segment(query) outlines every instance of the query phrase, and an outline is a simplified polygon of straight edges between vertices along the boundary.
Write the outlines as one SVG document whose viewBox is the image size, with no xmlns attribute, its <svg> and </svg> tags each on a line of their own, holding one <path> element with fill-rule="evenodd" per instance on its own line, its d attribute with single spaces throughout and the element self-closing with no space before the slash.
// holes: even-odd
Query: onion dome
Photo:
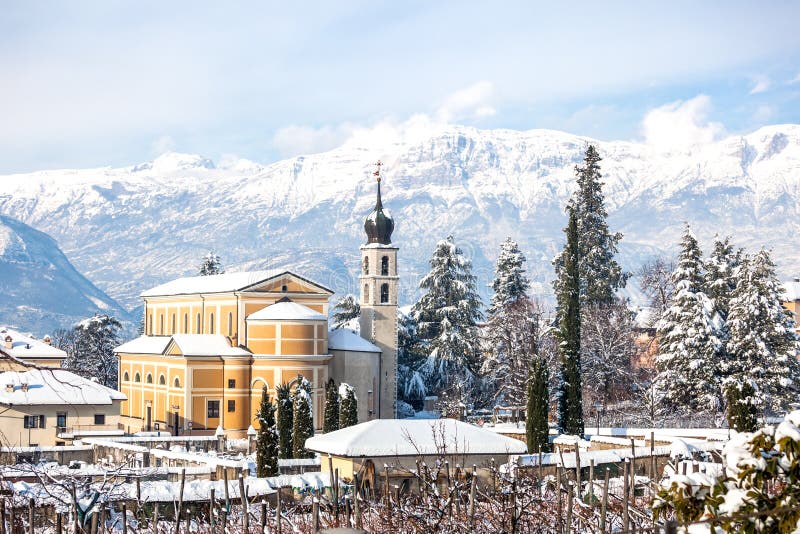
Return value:
<svg viewBox="0 0 800 534">
<path fill-rule="evenodd" d="M 378 170 L 374 174 L 377 178 L 377 195 L 375 207 L 365 220 L 364 225 L 364 229 L 368 238 L 367 244 L 376 243 L 386 245 L 391 244 L 391 236 L 394 229 L 394 222 L 387 211 L 385 211 L 382 205 L 380 184 L 381 186 L 380 167 L 380 163 L 378 163 Z"/>
</svg>

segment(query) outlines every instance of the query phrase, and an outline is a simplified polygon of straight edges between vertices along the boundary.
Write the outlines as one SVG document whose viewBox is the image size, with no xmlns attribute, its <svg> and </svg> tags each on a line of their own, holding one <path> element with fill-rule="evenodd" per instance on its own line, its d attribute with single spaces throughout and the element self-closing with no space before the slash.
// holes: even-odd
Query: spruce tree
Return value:
<svg viewBox="0 0 800 534">
<path fill-rule="evenodd" d="M 500 309 L 525 297 L 530 286 L 530 282 L 525 273 L 524 265 L 526 260 L 524 254 L 520 251 L 517 243 L 509 237 L 500 245 L 500 253 L 495 265 L 495 275 L 491 285 L 493 294 L 488 311 L 490 316 L 494 314 Z"/>
<path fill-rule="evenodd" d="M 797 337 L 795 331 L 795 323 L 790 312 L 781 305 L 782 288 L 777 278 L 775 267 L 767 251 L 762 250 L 754 256 L 745 260 L 740 269 L 740 276 L 731 300 L 728 321 L 730 333 L 728 348 L 731 363 L 727 371 L 727 383 L 743 386 L 746 381 L 752 382 L 755 390 L 752 402 L 761 410 L 773 410 L 786 409 L 791 401 L 795 399 L 800 381 L 800 371 L 796 355 L 797 347 Z"/>
<path fill-rule="evenodd" d="M 279 458 L 284 459 L 288 459 L 293 457 L 293 441 L 292 437 L 293 423 L 293 402 L 290 387 L 285 383 L 276 386 L 277 408 L 277 426 L 279 441 Z"/>
<path fill-rule="evenodd" d="M 568 208 L 569 219 L 566 231 L 566 243 L 562 257 L 564 261 L 560 275 L 561 279 L 557 285 L 560 290 L 557 294 L 560 344 L 559 348 L 561 368 L 557 395 L 558 401 L 558 424 L 562 433 L 581 436 L 585 433 L 582 409 L 581 352 L 580 274 L 579 261 L 580 253 L 579 249 L 577 217 L 574 209 Z"/>
<path fill-rule="evenodd" d="M 540 451 L 549 452 L 549 437 L 548 415 L 549 411 L 548 370 L 546 363 L 538 354 L 534 354 L 532 359 L 528 377 L 526 423 L 526 437 L 528 452 L 532 454 Z"/>
<path fill-rule="evenodd" d="M 568 205 L 575 214 L 577 221 L 578 251 L 578 267 L 581 281 L 580 290 L 581 306 L 609 304 L 615 300 L 615 290 L 625 286 L 627 277 L 614 257 L 618 250 L 618 244 L 622 237 L 621 233 L 610 233 L 607 222 L 608 215 L 604 205 L 600 168 L 601 159 L 594 145 L 589 145 L 585 152 L 584 165 L 575 167 L 577 187 Z M 556 272 L 556 285 L 564 278 L 559 274 L 566 266 L 566 249 L 554 261 Z M 557 286 L 556 293 L 561 290 Z"/>
<path fill-rule="evenodd" d="M 309 451 L 305 448 L 305 444 L 306 440 L 314 435 L 313 412 L 313 407 L 311 393 L 311 386 L 307 379 L 298 374 L 298 382 L 294 391 L 293 398 L 294 411 L 293 418 L 292 443 L 293 458 L 309 458 L 313 457 L 313 452 Z"/>
<path fill-rule="evenodd" d="M 418 330 L 418 325 L 412 316 L 404 314 L 398 309 L 398 348 L 397 352 L 398 366 L 398 397 L 402 400 L 410 403 L 415 401 L 419 404 L 427 394 L 425 382 L 420 370 L 425 360 L 424 348 Z"/>
<path fill-rule="evenodd" d="M 480 365 L 480 353 L 477 323 L 482 317 L 480 309 L 481 301 L 476 288 L 476 278 L 472 273 L 472 265 L 456 245 L 451 235 L 438 243 L 430 261 L 431 271 L 420 280 L 419 288 L 426 291 L 412 309 L 412 315 L 419 325 L 420 335 L 426 342 L 429 355 L 422 368 L 428 389 L 438 394 L 451 387 L 468 391 L 474 386 Z"/>
<path fill-rule="evenodd" d="M 323 432 L 325 433 L 332 432 L 339 429 L 340 408 L 338 390 L 333 379 L 330 379 L 326 385 L 325 391 L 326 395 L 324 413 Z"/>
<path fill-rule="evenodd" d="M 352 294 L 348 294 L 340 299 L 334 306 L 334 312 L 332 316 L 333 329 L 339 329 L 360 316 L 360 305 L 357 299 Z"/>
<path fill-rule="evenodd" d="M 259 423 L 256 452 L 257 477 L 268 477 L 278 475 L 278 433 L 275 416 L 276 407 L 272 403 L 266 386 L 264 386 L 262 392 L 262 397 L 259 410 L 257 416 Z"/>
<path fill-rule="evenodd" d="M 339 418 L 339 428 L 346 428 L 358 424 L 358 408 L 357 403 L 358 401 L 353 387 L 346 383 L 342 383 L 339 387 L 340 407 Z"/>
<path fill-rule="evenodd" d="M 211 250 L 204 258 L 199 270 L 199 275 L 204 276 L 222 274 L 225 272 L 222 266 L 220 257 Z"/>
<path fill-rule="evenodd" d="M 670 306 L 664 313 L 658 328 L 659 350 L 655 360 L 657 373 L 656 382 L 664 407 L 671 411 L 681 413 L 716 413 L 722 407 L 719 353 L 722 345 L 719 335 L 721 320 L 714 310 L 714 304 L 704 291 L 705 283 L 701 250 L 688 225 L 682 238 L 680 257 L 673 278 L 675 289 Z"/>
</svg>

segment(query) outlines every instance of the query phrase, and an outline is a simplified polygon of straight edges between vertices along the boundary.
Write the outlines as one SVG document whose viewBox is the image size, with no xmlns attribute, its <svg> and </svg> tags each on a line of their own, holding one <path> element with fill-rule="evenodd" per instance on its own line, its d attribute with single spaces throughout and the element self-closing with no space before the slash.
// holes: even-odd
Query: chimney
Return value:
<svg viewBox="0 0 800 534">
<path fill-rule="evenodd" d="M 51 338 L 49 335 L 45 335 L 43 339 L 43 342 L 48 345 L 51 345 Z"/>
<path fill-rule="evenodd" d="M 14 384 L 8 383 L 10 384 L 6 384 L 6 392 L 9 393 L 13 393 L 14 389 Z"/>
<path fill-rule="evenodd" d="M 21 383 L 21 391 L 23 392 L 27 392 L 28 390 L 28 384 L 26 383 Z"/>
<path fill-rule="evenodd" d="M 11 349 L 13 345 L 13 339 L 10 335 L 6 335 L 4 339 L 4 344 L 6 349 Z"/>
<path fill-rule="evenodd" d="M 800 277 L 795 277 L 794 280 L 795 283 L 800 283 Z"/>
</svg>

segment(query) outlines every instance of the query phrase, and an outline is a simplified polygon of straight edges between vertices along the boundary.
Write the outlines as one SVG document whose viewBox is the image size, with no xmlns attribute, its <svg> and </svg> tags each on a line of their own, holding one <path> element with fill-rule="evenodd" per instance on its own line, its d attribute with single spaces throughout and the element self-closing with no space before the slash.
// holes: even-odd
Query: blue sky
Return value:
<svg viewBox="0 0 800 534">
<path fill-rule="evenodd" d="M 800 4 L 793 2 L 430 2 L 329 1 L 325 2 L 129 2 L 104 0 L 95 2 L 6 2 L 0 26 L 0 174 L 50 168 L 126 165 L 146 161 L 168 150 L 203 154 L 216 160 L 233 156 L 264 162 L 338 146 L 356 130 L 382 123 L 401 123 L 421 114 L 434 121 L 474 125 L 483 128 L 553 128 L 607 140 L 710 138 L 751 131 L 764 124 L 800 123 Z"/>
</svg>

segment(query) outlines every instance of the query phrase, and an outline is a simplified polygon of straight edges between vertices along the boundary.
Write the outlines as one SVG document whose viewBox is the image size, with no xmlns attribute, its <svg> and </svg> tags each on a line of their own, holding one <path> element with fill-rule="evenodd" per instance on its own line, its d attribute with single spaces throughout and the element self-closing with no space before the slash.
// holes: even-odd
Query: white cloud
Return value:
<svg viewBox="0 0 800 534">
<path fill-rule="evenodd" d="M 439 121 L 447 123 L 455 121 L 483 119 L 494 115 L 497 111 L 489 104 L 493 91 L 493 83 L 486 81 L 481 81 L 455 92 L 446 98 L 436 112 L 435 116 Z"/>
<path fill-rule="evenodd" d="M 162 135 L 154 141 L 151 146 L 151 150 L 154 156 L 159 156 L 166 153 L 175 151 L 175 141 L 171 136 L 167 135 Z"/>
<path fill-rule="evenodd" d="M 772 119 L 775 111 L 772 106 L 762 104 L 756 108 L 753 114 L 752 119 L 756 124 L 762 125 L 766 123 Z"/>
<path fill-rule="evenodd" d="M 771 86 L 771 80 L 765 76 L 761 75 L 753 78 L 753 86 L 749 92 L 750 95 L 760 94 L 766 92 Z"/>
<path fill-rule="evenodd" d="M 288 157 L 303 154 L 309 154 L 323 152 L 341 146 L 353 133 L 357 126 L 349 123 L 345 123 L 338 125 L 325 125 L 318 127 L 291 125 L 277 130 L 273 136 L 272 144 L 282 157 Z"/>
<path fill-rule="evenodd" d="M 646 142 L 654 148 L 661 151 L 684 151 L 705 144 L 713 142 L 724 130 L 722 123 L 708 121 L 708 113 L 711 108 L 711 99 L 706 95 L 700 94 L 693 98 L 685 101 L 677 101 L 653 109 L 646 113 L 642 122 L 642 131 Z"/>
<path fill-rule="evenodd" d="M 787 84 L 791 85 L 800 83 L 800 73 L 798 73 L 795 77 L 787 81 Z"/>
</svg>

